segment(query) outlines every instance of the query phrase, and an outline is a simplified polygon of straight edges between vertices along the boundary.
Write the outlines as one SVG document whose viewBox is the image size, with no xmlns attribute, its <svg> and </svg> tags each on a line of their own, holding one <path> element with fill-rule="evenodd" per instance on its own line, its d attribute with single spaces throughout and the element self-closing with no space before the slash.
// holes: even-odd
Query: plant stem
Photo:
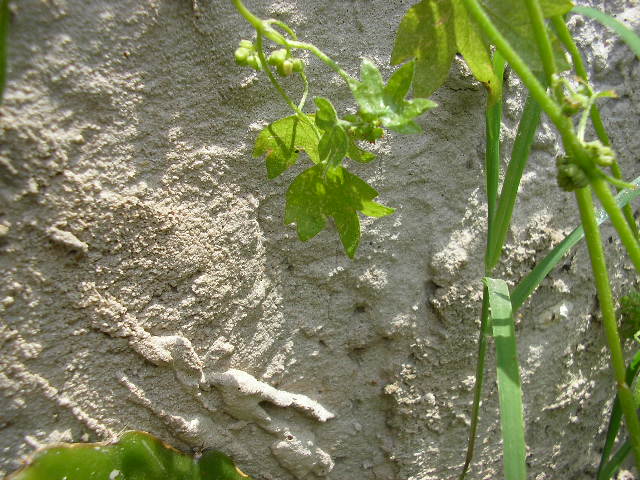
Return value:
<svg viewBox="0 0 640 480">
<path fill-rule="evenodd" d="M 318 138 L 321 138 L 317 127 L 301 109 L 304 104 L 306 97 L 308 87 L 305 81 L 305 90 L 303 94 L 303 98 L 300 105 L 296 105 L 291 99 L 282 87 L 277 80 L 270 67 L 264 54 L 262 42 L 262 36 L 258 31 L 256 42 L 256 49 L 261 63 L 270 81 L 274 87 L 279 93 L 291 109 L 295 112 L 297 117 L 303 122 L 310 126 Z"/>
<path fill-rule="evenodd" d="M 494 103 L 490 106 L 491 96 L 487 100 L 487 106 L 485 116 L 486 148 L 485 151 L 485 163 L 488 219 L 487 238 L 487 252 L 490 248 L 494 241 L 494 224 L 496 220 L 496 210 L 497 206 L 499 177 L 501 160 L 500 149 L 500 135 L 502 112 L 503 107 L 502 98 L 502 94 L 499 98 L 495 99 Z M 505 66 L 505 61 L 498 51 L 494 55 L 492 63 L 496 75 L 499 79 L 503 78 Z M 485 267 L 485 274 L 488 275 L 490 269 Z"/>
<path fill-rule="evenodd" d="M 609 281 L 601 238 L 596 219 L 590 188 L 586 187 L 575 191 L 576 197 L 590 257 L 594 279 L 603 319 L 603 325 L 608 345 L 611 355 L 611 360 L 617 384 L 620 402 L 631 439 L 636 462 L 636 466 L 640 466 L 640 422 L 636 413 L 635 404 L 632 392 L 626 382 L 626 368 L 615 316 L 614 305 Z"/>
<path fill-rule="evenodd" d="M 239 12 L 256 29 L 258 36 L 263 35 L 278 44 L 291 48 L 296 48 L 310 51 L 312 53 L 342 77 L 345 82 L 349 85 L 356 80 L 345 71 L 334 61 L 322 51 L 312 44 L 295 40 L 289 40 L 271 27 L 268 23 L 277 23 L 272 21 L 263 21 L 251 13 L 242 2 L 242 0 L 232 0 L 232 2 Z"/>
<path fill-rule="evenodd" d="M 529 14 L 534 35 L 542 61 L 545 73 L 547 84 L 552 85 L 553 76 L 557 70 L 552 48 L 547 31 L 541 6 L 537 0 L 524 0 Z"/>
<path fill-rule="evenodd" d="M 575 43 L 571 34 L 563 17 L 559 16 L 553 16 L 551 21 L 557 35 L 571 56 L 576 73 L 583 81 L 588 82 L 588 74 L 581 54 Z M 603 145 L 611 146 L 611 142 L 603 123 L 598 107 L 594 104 L 590 111 L 591 118 L 594 129 L 599 139 Z M 632 211 L 631 205 L 627 204 L 623 209 L 624 216 L 636 239 L 640 240 L 640 232 Z M 614 177 L 618 179 L 622 179 L 622 173 L 617 160 L 614 160 L 611 169 Z"/>
<path fill-rule="evenodd" d="M 558 105 L 547 95 L 545 87 L 541 84 L 533 73 L 522 59 L 515 51 L 508 42 L 493 24 L 478 2 L 477 0 L 462 0 L 469 13 L 478 24 L 483 32 L 496 47 L 513 69 L 519 76 L 534 98 L 562 133 L 569 132 L 571 128 Z"/>
<path fill-rule="evenodd" d="M 458 480 L 464 480 L 470 466 L 473 457 L 477 430 L 479 419 L 479 411 L 481 404 L 481 399 L 484 377 L 484 369 L 488 340 L 491 335 L 491 325 L 489 315 L 489 293 L 486 284 L 483 290 L 483 298 L 480 331 L 478 343 L 478 352 L 477 356 L 478 360 L 476 368 L 474 391 L 474 398 L 471 416 L 471 422 L 465 462 Z"/>
<path fill-rule="evenodd" d="M 599 178 L 592 181 L 592 185 L 593 189 L 604 209 L 610 217 L 613 224 L 634 265 L 636 272 L 640 273 L 640 245 L 617 205 L 607 183 L 604 179 Z"/>
<path fill-rule="evenodd" d="M 566 152 L 571 156 L 573 161 L 582 169 L 589 179 L 597 178 L 601 175 L 593 160 L 589 157 L 574 131 L 572 121 L 563 114 L 561 108 L 551 97 L 546 94 L 546 90 L 526 64 L 495 26 L 479 4 L 477 0 L 462 0 L 469 13 L 476 21 L 483 32 L 496 47 L 519 76 L 529 91 L 532 97 L 537 101 L 556 127 L 561 135 Z"/>
</svg>

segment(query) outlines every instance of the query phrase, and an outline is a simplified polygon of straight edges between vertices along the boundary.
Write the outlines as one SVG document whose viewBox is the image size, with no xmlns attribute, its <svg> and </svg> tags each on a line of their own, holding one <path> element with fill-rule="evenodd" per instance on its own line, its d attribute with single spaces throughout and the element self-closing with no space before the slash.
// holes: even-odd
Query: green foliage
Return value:
<svg viewBox="0 0 640 480">
<path fill-rule="evenodd" d="M 301 121 L 299 116 L 293 115 L 273 122 L 263 129 L 257 138 L 253 152 L 254 157 L 266 156 L 266 162 L 267 174 L 269 179 L 275 178 L 281 174 L 296 163 L 300 152 L 304 151 L 315 164 L 320 162 L 318 147 L 318 133 L 313 127 L 314 117 L 309 115 L 306 122 Z"/>
<path fill-rule="evenodd" d="M 620 299 L 620 305 L 618 311 L 620 322 L 620 333 L 623 338 L 632 338 L 637 334 L 640 329 L 640 291 L 632 291 Z"/>
<path fill-rule="evenodd" d="M 411 100 L 405 99 L 411 85 L 414 74 L 414 62 L 410 62 L 398 69 L 390 78 L 386 86 L 385 86 L 380 73 L 376 66 L 365 58 L 361 63 L 360 81 L 351 81 L 350 87 L 360 108 L 359 113 L 363 119 L 383 126 L 399 133 L 408 134 L 419 133 L 423 130 L 413 119 L 436 106 L 434 102 L 425 98 L 418 98 Z"/>
<path fill-rule="evenodd" d="M 387 129 L 402 133 L 419 133 L 421 129 L 414 119 L 436 105 L 426 98 L 405 99 L 411 88 L 418 97 L 426 97 L 440 87 L 446 79 L 456 53 L 461 53 L 474 76 L 488 88 L 486 162 L 488 219 L 484 290 L 475 392 L 467 456 L 460 479 L 465 476 L 472 459 L 481 398 L 485 355 L 490 335 L 495 339 L 505 473 L 509 480 L 526 479 L 524 424 L 513 312 L 517 311 L 561 258 L 582 238 L 586 239 L 619 395 L 613 415 L 619 415 L 606 442 L 614 441 L 623 415 L 632 442 L 614 455 L 605 468 L 611 472 L 631 449 L 640 465 L 640 424 L 620 342 L 598 225 L 609 216 L 638 272 L 640 268 L 640 246 L 634 234 L 638 229 L 631 214 L 624 215 L 619 208 L 638 195 L 637 184 L 625 184 L 595 104 L 597 98 L 614 96 L 612 92 L 596 93 L 589 83 L 582 59 L 563 18 L 572 8 L 570 0 L 422 0 L 411 7 L 401 21 L 392 55 L 392 64 L 404 63 L 385 84 L 375 64 L 363 59 L 359 79 L 354 79 L 314 45 L 298 42 L 292 30 L 278 21 L 291 40 L 270 28 L 273 20 L 261 21 L 246 10 L 241 0 L 232 0 L 244 17 L 257 29 L 259 47 L 263 36 L 284 47 L 270 63 L 279 65 L 293 48 L 307 49 L 340 75 L 348 85 L 358 105 L 357 113 L 341 117 L 328 98 L 315 98 L 316 115 L 302 113 L 307 84 L 299 107 L 295 107 L 269 69 L 263 53 L 258 54 L 272 83 L 297 114 L 270 125 L 259 137 L 254 154 L 266 155 L 269 177 L 275 177 L 295 163 L 299 152 L 304 150 L 315 165 L 297 176 L 287 193 L 285 222 L 296 223 L 299 237 L 306 241 L 324 228 L 329 217 L 333 218 L 348 256 L 354 257 L 360 237 L 359 213 L 375 217 L 389 215 L 393 210 L 372 201 L 378 192 L 343 167 L 345 157 L 365 163 L 373 157 L 358 146 L 356 140 L 377 141 Z M 510 295 L 505 281 L 490 278 L 500 258 L 508 233 L 520 183 L 542 111 L 550 118 L 562 138 L 565 155 L 556 162 L 560 188 L 574 192 L 584 226 L 575 230 L 543 259 Z M 500 195 L 498 189 L 502 158 L 500 154 L 502 75 L 507 61 L 529 91 Z M 629 335 L 639 330 L 640 295 L 622 300 L 623 333 Z M 558 73 L 569 68 L 563 49 L 570 53 L 579 82 L 578 86 Z M 600 140 L 585 140 L 590 118 Z M 637 39 L 608 21 L 601 20 L 621 32 L 633 47 Z M 595 193 L 605 212 L 596 215 L 591 192 Z M 608 183 L 625 189 L 614 199 Z M 603 19 L 588 10 L 573 10 Z M 613 444 L 606 444 L 608 458 Z M 613 177 L 604 172 L 610 167 Z"/>
<path fill-rule="evenodd" d="M 502 280 L 485 277 L 483 281 L 487 289 L 490 311 L 490 319 L 496 351 L 496 363 L 500 410 L 500 416 L 503 444 L 504 477 L 510 480 L 527 480 L 525 435 L 521 385 L 514 321 L 507 283 Z"/>
<path fill-rule="evenodd" d="M 102 480 L 251 480 L 248 476 L 239 470 L 228 456 L 216 451 L 206 451 L 200 456 L 193 457 L 176 450 L 146 432 L 131 431 L 123 434 L 116 444 L 63 444 L 51 446 L 38 451 L 23 469 L 9 476 L 7 480 L 85 480 L 89 479 Z"/>
<path fill-rule="evenodd" d="M 323 165 L 317 165 L 301 173 L 294 181 L 287 192 L 285 223 L 296 223 L 299 238 L 303 241 L 309 240 L 325 228 L 327 217 L 333 218 L 343 245 L 348 256 L 354 258 L 360 239 L 360 225 L 357 210 L 370 217 L 382 217 L 393 213 L 394 209 L 375 203 L 372 199 L 378 196 L 378 192 L 361 179 L 340 166 L 326 170 Z"/>
<path fill-rule="evenodd" d="M 399 27 L 392 55 L 392 64 L 398 64 L 412 58 L 416 58 L 416 83 L 414 87 L 416 94 L 420 96 L 429 96 L 443 84 L 446 79 L 456 52 L 461 53 L 475 77 L 487 87 L 491 96 L 490 104 L 499 97 L 501 84 L 498 80 L 491 61 L 490 45 L 476 23 L 470 17 L 461 0 L 423 0 L 409 9 Z M 482 4 L 491 19 L 515 49 L 534 71 L 542 71 L 542 64 L 525 4 L 523 0 L 506 1 L 502 0 L 483 0 Z M 546 17 L 567 13 L 573 7 L 569 0 L 548 0 L 541 3 Z M 568 68 L 560 47 L 555 40 L 553 33 L 549 32 L 554 41 L 557 64 L 564 69 Z"/>
</svg>

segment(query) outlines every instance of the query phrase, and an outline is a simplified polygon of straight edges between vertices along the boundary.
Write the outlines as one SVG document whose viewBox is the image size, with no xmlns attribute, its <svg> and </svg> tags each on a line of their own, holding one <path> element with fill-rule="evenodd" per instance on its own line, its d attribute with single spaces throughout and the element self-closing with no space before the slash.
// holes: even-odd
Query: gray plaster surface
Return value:
<svg viewBox="0 0 640 480">
<path fill-rule="evenodd" d="M 398 210 L 390 217 L 363 220 L 363 237 L 356 260 L 346 259 L 333 226 L 305 244 L 297 240 L 294 227 L 283 225 L 284 192 L 305 161 L 274 181 L 267 181 L 264 164 L 250 155 L 258 131 L 268 123 L 290 113 L 264 76 L 233 64 L 233 52 L 240 38 L 250 38 L 253 32 L 227 0 L 22 0 L 12 2 L 8 82 L 0 115 L 0 473 L 10 473 L 35 447 L 53 441 L 104 440 L 126 429 L 144 429 L 181 448 L 210 447 L 224 450 L 254 479 L 442 480 L 456 478 L 464 458 L 473 388 L 486 213 L 483 184 L 484 91 L 457 60 L 444 87 L 433 96 L 440 106 L 420 119 L 426 134 L 413 136 L 388 135 L 373 147 L 379 157 L 374 164 L 352 168 L 380 192 L 379 201 Z M 593 479 L 614 390 L 585 248 L 583 244 L 564 259 L 519 314 L 517 328 L 524 385 L 530 479 Z M 375 62 L 387 78 L 395 29 L 412 2 L 400 0 L 256 0 L 247 3 L 258 15 L 283 19 L 355 75 L 363 55 Z M 556 187 L 554 159 L 562 147 L 547 123 L 538 132 L 503 260 L 496 275 L 518 282 L 578 221 L 573 197 Z M 640 173 L 640 64 L 631 51 L 611 33 L 591 21 L 576 18 L 569 22 L 591 66 L 597 88 L 615 90 L 620 98 L 603 102 L 602 111 L 624 170 L 631 179 Z M 501 479 L 501 451 L 495 376 L 489 372 L 473 479 Z M 312 95 L 329 96 L 343 112 L 354 105 L 344 85 L 318 61 L 309 60 Z M 638 283 L 611 227 L 602 228 L 617 296 Z M 503 135 L 508 149 L 523 102 L 523 92 L 512 74 L 507 84 Z M 640 28 L 640 7 L 636 0 L 592 2 L 636 29 Z"/>
</svg>

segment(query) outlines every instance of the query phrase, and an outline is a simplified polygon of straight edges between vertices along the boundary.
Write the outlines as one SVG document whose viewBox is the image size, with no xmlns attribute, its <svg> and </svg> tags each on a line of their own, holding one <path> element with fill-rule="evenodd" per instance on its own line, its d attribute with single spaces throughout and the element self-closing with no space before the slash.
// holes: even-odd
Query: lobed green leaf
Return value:
<svg viewBox="0 0 640 480">
<path fill-rule="evenodd" d="M 341 240 L 348 257 L 353 258 L 358 247 L 360 238 L 360 224 L 357 211 L 371 217 L 382 217 L 393 213 L 394 209 L 379 204 L 372 199 L 378 196 L 378 192 L 361 179 L 340 166 L 328 169 L 321 165 L 316 165 L 299 174 L 289 188 L 286 195 L 285 224 L 295 223 L 300 240 L 307 241 L 324 229 L 328 217 L 333 217 Z"/>
<path fill-rule="evenodd" d="M 428 97 L 442 85 L 448 76 L 451 64 L 456 52 L 456 47 L 454 26 L 452 21 L 454 13 L 452 2 L 448 0 L 422 0 L 407 11 L 400 24 L 396 37 L 391 59 L 391 64 L 396 65 L 410 59 L 415 59 L 416 63 L 414 92 L 417 97 Z"/>
<path fill-rule="evenodd" d="M 308 121 L 302 121 L 296 114 L 276 121 L 270 124 L 261 131 L 256 141 L 252 156 L 257 158 L 266 155 L 267 178 L 274 179 L 295 164 L 301 151 L 306 152 L 310 159 L 316 164 L 320 162 L 320 155 L 318 150 L 319 136 L 312 126 L 314 119 L 313 115 L 308 115 Z"/>
<path fill-rule="evenodd" d="M 366 121 L 380 121 L 383 126 L 399 133 L 409 134 L 421 132 L 421 128 L 413 119 L 437 105 L 433 102 L 425 98 L 415 98 L 411 100 L 405 100 L 413 79 L 415 66 L 414 62 L 409 62 L 397 70 L 390 78 L 386 86 L 378 69 L 371 61 L 364 59 L 361 65 L 360 81 L 351 82 L 350 87 L 355 98 L 360 108 L 360 114 Z"/>
</svg>

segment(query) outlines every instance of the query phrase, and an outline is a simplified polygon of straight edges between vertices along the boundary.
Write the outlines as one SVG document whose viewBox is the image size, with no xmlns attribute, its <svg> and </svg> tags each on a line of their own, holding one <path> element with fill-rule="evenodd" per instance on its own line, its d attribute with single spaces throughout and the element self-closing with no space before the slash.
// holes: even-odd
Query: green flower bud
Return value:
<svg viewBox="0 0 640 480">
<path fill-rule="evenodd" d="M 254 46 L 252 42 L 248 40 L 244 40 L 244 39 L 239 42 L 239 47 L 248 49 L 249 50 L 254 50 Z"/>
<path fill-rule="evenodd" d="M 585 173 L 578 165 L 571 163 L 567 157 L 559 157 L 556 163 L 558 168 L 557 173 L 557 183 L 560 188 L 566 191 L 573 191 L 577 189 L 585 187 L 589 184 L 589 180 Z"/>
<path fill-rule="evenodd" d="M 604 167 L 607 167 L 613 164 L 616 159 L 616 155 L 613 149 L 608 146 L 603 145 L 600 141 L 594 141 L 590 142 L 584 143 L 584 147 L 589 155 L 594 161 L 597 164 Z"/>
<path fill-rule="evenodd" d="M 237 64 L 245 66 L 249 63 L 246 62 L 251 54 L 251 50 L 248 49 L 244 47 L 240 47 L 235 50 L 235 60 Z"/>
<path fill-rule="evenodd" d="M 305 66 L 304 62 L 300 59 L 296 58 L 292 60 L 293 66 L 293 71 L 299 73 L 303 71 Z"/>
<path fill-rule="evenodd" d="M 274 66 L 278 67 L 288 58 L 288 54 L 286 49 L 278 49 L 271 53 L 267 60 L 268 64 Z"/>
<path fill-rule="evenodd" d="M 259 58 L 256 54 L 251 54 L 247 59 L 247 65 L 254 69 L 258 71 L 262 71 L 262 65 Z"/>
<path fill-rule="evenodd" d="M 277 69 L 280 75 L 285 76 L 290 76 L 293 71 L 293 62 L 289 59 L 287 59 L 279 65 L 278 64 Z"/>
</svg>

